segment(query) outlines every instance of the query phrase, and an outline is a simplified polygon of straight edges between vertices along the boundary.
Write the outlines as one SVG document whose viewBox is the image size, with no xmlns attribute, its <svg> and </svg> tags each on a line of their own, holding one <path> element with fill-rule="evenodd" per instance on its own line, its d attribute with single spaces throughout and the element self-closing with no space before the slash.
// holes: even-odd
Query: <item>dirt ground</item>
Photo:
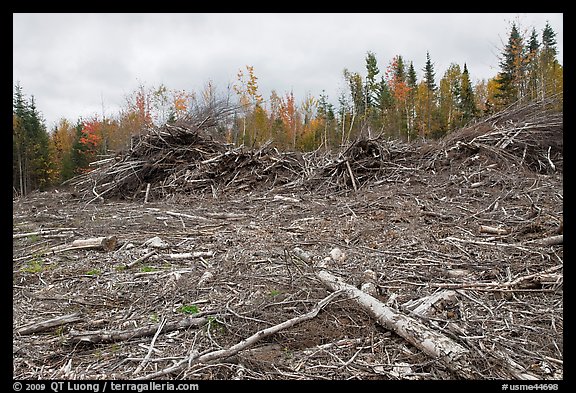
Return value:
<svg viewBox="0 0 576 393">
<path fill-rule="evenodd" d="M 13 199 L 13 378 L 18 379 L 296 379 L 463 379 L 444 363 L 429 356 L 396 333 L 378 324 L 363 307 L 344 295 L 337 296 L 314 317 L 271 335 L 230 356 L 203 363 L 182 361 L 196 356 L 230 348 L 257 332 L 306 313 L 331 292 L 315 275 L 323 269 L 358 288 L 373 288 L 373 297 L 464 347 L 470 354 L 473 379 L 515 379 L 527 373 L 540 379 L 563 379 L 563 245 L 541 243 L 562 233 L 563 209 L 563 181 L 562 172 L 540 173 L 524 168 L 505 167 L 481 153 L 429 169 L 400 166 L 355 189 L 333 190 L 276 187 L 225 193 L 184 193 L 146 203 L 113 199 L 88 203 L 66 188 Z M 51 249 L 77 240 L 113 236 L 114 249 Z M 412 312 L 418 299 L 452 290 L 450 300 L 434 304 L 423 317 Z M 185 325 L 191 317 L 203 319 L 198 325 Z M 51 326 L 48 321 L 66 316 L 71 318 Z M 161 243 L 146 243 L 157 236 Z"/>
</svg>

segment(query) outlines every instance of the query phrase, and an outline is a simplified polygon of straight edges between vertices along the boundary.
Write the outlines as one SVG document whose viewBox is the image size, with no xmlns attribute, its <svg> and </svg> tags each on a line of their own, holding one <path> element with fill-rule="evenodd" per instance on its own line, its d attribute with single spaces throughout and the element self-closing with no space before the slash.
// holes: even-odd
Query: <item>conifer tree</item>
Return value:
<svg viewBox="0 0 576 393">
<path fill-rule="evenodd" d="M 43 189 L 48 186 L 52 169 L 50 164 L 49 151 L 49 137 L 41 115 L 36 106 L 33 95 L 29 101 L 24 96 L 21 85 L 16 83 L 13 101 L 13 188 L 22 195 L 26 195 L 31 191 L 37 189 Z"/>
<path fill-rule="evenodd" d="M 427 106 L 426 104 L 427 119 L 426 123 L 427 125 L 427 129 L 426 133 L 431 132 L 432 126 L 432 115 L 434 111 L 435 105 L 435 95 L 437 88 L 434 78 L 435 78 L 435 74 L 433 64 L 432 64 L 429 52 L 427 52 L 427 58 L 424 70 L 424 81 L 427 88 Z"/>
<path fill-rule="evenodd" d="M 541 92 L 542 98 L 556 93 L 561 90 L 562 69 L 557 60 L 556 38 L 556 34 L 547 21 L 547 23 L 542 34 L 542 42 L 540 66 L 541 70 Z"/>
<path fill-rule="evenodd" d="M 377 89 L 377 84 L 376 77 L 380 72 L 378 67 L 376 58 L 374 53 L 368 51 L 366 58 L 366 68 L 367 72 L 366 81 L 366 87 L 365 102 L 366 108 L 372 107 L 376 101 Z"/>
<path fill-rule="evenodd" d="M 511 29 L 508 42 L 503 51 L 499 64 L 501 69 L 498 75 L 495 79 L 498 85 L 498 94 L 495 96 L 501 100 L 500 105 L 503 107 L 520 100 L 522 97 L 522 84 L 524 80 L 524 73 L 525 69 L 524 65 L 525 59 L 524 51 L 525 51 L 523 40 L 519 32 L 515 23 L 513 23 Z"/>
<path fill-rule="evenodd" d="M 376 108 L 378 89 L 378 83 L 376 78 L 380 71 L 378 67 L 376 58 L 374 52 L 368 52 L 366 58 L 366 67 L 367 75 L 365 79 L 365 90 L 364 121 L 367 126 L 368 132 L 368 136 L 370 137 L 372 129 L 377 127 L 377 108 Z"/>
<path fill-rule="evenodd" d="M 462 112 L 462 123 L 465 124 L 478 115 L 478 111 L 476 105 L 476 101 L 474 95 L 474 91 L 470 79 L 469 74 L 466 63 L 464 63 L 460 86 L 460 108 Z"/>
<path fill-rule="evenodd" d="M 527 67 L 527 94 L 529 99 L 532 100 L 536 99 L 538 96 L 538 82 L 540 70 L 539 60 L 540 44 L 538 40 L 538 36 L 535 28 L 533 28 L 528 44 L 527 49 L 526 57 Z"/>
</svg>

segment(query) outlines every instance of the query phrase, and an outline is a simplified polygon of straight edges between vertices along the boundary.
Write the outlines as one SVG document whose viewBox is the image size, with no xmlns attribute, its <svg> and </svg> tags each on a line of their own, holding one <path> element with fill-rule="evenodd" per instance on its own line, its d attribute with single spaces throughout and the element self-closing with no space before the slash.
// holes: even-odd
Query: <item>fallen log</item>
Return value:
<svg viewBox="0 0 576 393">
<path fill-rule="evenodd" d="M 83 239 L 74 240 L 73 243 L 56 246 L 49 249 L 48 253 L 57 253 L 71 250 L 80 249 L 99 249 L 107 252 L 112 251 L 116 248 L 117 244 L 117 238 L 114 236 L 107 237 L 102 237 Z"/>
<path fill-rule="evenodd" d="M 430 356 L 439 360 L 448 368 L 463 378 L 470 379 L 475 378 L 470 364 L 467 358 L 469 354 L 468 350 L 445 336 L 435 331 L 431 330 L 419 321 L 397 312 L 379 301 L 375 298 L 346 283 L 339 278 L 324 270 L 320 270 L 316 275 L 327 287 L 335 291 L 343 290 L 354 300 L 369 312 L 376 320 L 382 326 L 393 331 Z"/>
<path fill-rule="evenodd" d="M 479 377 L 472 370 L 473 361 L 469 350 L 442 334 L 432 330 L 417 320 L 400 313 L 382 303 L 376 299 L 353 286 L 346 283 L 341 279 L 322 269 L 315 274 L 327 287 L 335 291 L 345 291 L 350 298 L 354 300 L 374 317 L 379 324 L 388 329 L 393 331 L 431 357 L 438 360 L 450 370 L 460 377 L 466 379 L 475 379 Z M 524 371 L 520 367 L 508 362 L 509 371 L 516 378 L 520 379 L 533 380 L 538 378 Z"/>
<path fill-rule="evenodd" d="M 60 232 L 72 232 L 78 228 L 58 228 L 56 229 L 42 229 L 38 231 L 36 231 L 25 233 L 13 234 L 13 239 L 17 239 L 27 237 L 38 236 L 42 236 L 49 237 L 46 235 L 57 235 L 62 233 Z"/>
<path fill-rule="evenodd" d="M 532 243 L 544 246 L 559 245 L 563 244 L 563 235 L 561 234 L 562 235 L 557 235 L 541 239 L 535 240 L 530 243 Z"/>
<path fill-rule="evenodd" d="M 34 323 L 20 327 L 15 331 L 19 334 L 24 335 L 40 332 L 43 331 L 48 330 L 57 326 L 60 326 L 65 324 L 83 321 L 83 317 L 80 317 L 80 313 L 74 313 L 66 315 L 43 321 Z"/>
<path fill-rule="evenodd" d="M 193 327 L 199 327 L 208 322 L 207 318 L 198 316 L 188 317 L 176 322 L 166 323 L 161 330 L 158 324 L 146 326 L 134 329 L 117 331 L 106 330 L 88 331 L 81 331 L 71 330 L 66 340 L 70 343 L 105 343 L 129 340 L 135 338 L 154 335 L 158 331 L 166 332 Z"/>
<path fill-rule="evenodd" d="M 504 235 L 509 233 L 509 230 L 505 228 L 495 227 L 485 225 L 481 225 L 478 232 L 483 233 L 499 235 Z"/>
</svg>

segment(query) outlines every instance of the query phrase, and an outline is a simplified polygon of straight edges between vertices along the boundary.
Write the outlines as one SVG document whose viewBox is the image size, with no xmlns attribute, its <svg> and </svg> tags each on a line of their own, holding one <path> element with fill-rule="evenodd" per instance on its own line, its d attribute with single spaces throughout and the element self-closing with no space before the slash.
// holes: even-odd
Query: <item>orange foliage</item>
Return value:
<svg viewBox="0 0 576 393">
<path fill-rule="evenodd" d="M 391 62 L 385 73 L 385 77 L 396 101 L 400 103 L 405 102 L 411 89 L 405 81 L 401 79 L 396 71 L 398 66 L 398 56 L 395 56 Z"/>
<path fill-rule="evenodd" d="M 82 135 L 80 139 L 80 143 L 85 147 L 87 151 L 92 152 L 96 152 L 102 141 L 101 131 L 100 133 L 101 122 L 95 119 L 83 123 Z"/>
<path fill-rule="evenodd" d="M 291 92 L 286 94 L 285 98 L 281 99 L 280 106 L 280 116 L 283 123 L 288 134 L 289 139 L 292 143 L 293 148 L 295 145 L 296 136 L 297 132 L 298 114 L 293 93 Z"/>
</svg>

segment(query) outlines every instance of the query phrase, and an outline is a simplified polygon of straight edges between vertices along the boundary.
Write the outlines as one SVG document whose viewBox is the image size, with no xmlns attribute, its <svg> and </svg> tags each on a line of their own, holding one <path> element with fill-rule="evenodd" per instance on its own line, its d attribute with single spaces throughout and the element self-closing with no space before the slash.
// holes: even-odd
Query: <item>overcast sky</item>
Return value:
<svg viewBox="0 0 576 393">
<path fill-rule="evenodd" d="M 438 82 L 451 63 L 467 66 L 473 82 L 493 77 L 499 70 L 498 59 L 508 39 L 511 23 L 516 22 L 522 30 L 536 28 L 540 41 L 542 31 L 548 21 L 556 34 L 558 59 L 563 65 L 563 13 L 447 13 L 391 13 L 336 13 L 174 14 L 102 14 L 38 14 L 13 14 L 13 85 L 19 82 L 26 97 L 34 96 L 37 107 L 42 114 L 50 131 L 61 117 L 74 122 L 81 117 L 101 116 L 103 107 L 106 116 L 116 116 L 126 101 L 126 96 L 134 92 L 140 85 L 198 92 L 210 81 L 222 92 L 235 81 L 238 70 L 248 65 L 253 66 L 261 95 L 267 100 L 274 89 L 281 96 L 292 90 L 298 103 L 308 94 L 317 97 L 324 91 L 334 105 L 344 87 L 343 68 L 365 75 L 365 58 L 368 51 L 375 53 L 379 68 L 383 72 L 395 55 L 401 55 L 408 64 L 412 60 L 419 80 L 429 51 Z"/>
</svg>

